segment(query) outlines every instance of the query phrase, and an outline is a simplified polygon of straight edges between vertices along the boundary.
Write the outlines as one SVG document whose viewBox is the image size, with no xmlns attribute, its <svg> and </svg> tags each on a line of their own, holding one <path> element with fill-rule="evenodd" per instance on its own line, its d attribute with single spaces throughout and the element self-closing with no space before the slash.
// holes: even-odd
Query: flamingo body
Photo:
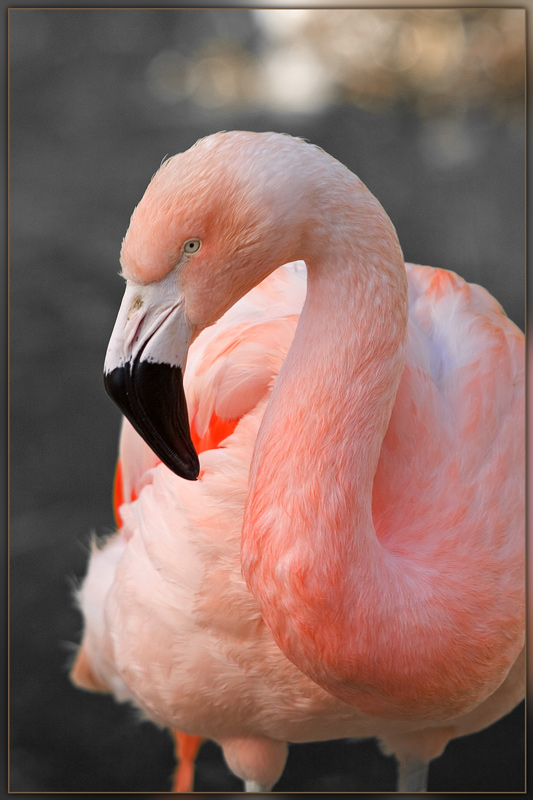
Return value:
<svg viewBox="0 0 533 800">
<path fill-rule="evenodd" d="M 135 212 L 123 246 L 122 263 L 128 286 L 108 354 L 106 373 L 129 383 L 121 441 L 122 524 L 118 533 L 93 555 L 79 597 L 86 628 L 73 679 L 131 701 L 158 724 L 220 742 L 230 767 L 250 786 L 272 788 L 284 768 L 287 742 L 375 736 L 400 761 L 400 785 L 411 791 L 410 776 L 441 753 L 449 739 L 482 729 L 511 710 L 524 695 L 523 336 L 488 292 L 448 271 L 404 264 L 393 229 L 380 206 L 350 172 L 313 146 L 272 134 L 218 134 L 162 166 Z M 175 460 L 160 443 L 157 456 L 140 437 L 151 394 L 135 387 L 145 379 L 143 360 L 155 367 L 168 358 L 174 372 L 185 368 L 185 389 L 191 434 Z M 343 211 L 336 238 L 324 245 L 330 213 Z M 225 205 L 203 208 L 216 186 L 227 188 Z M 293 185 L 311 217 L 283 199 Z M 175 435 L 161 414 L 156 425 L 160 437 Z M 194 255 L 180 255 L 183 241 L 202 243 Z M 281 174 L 278 195 L 271 193 L 270 177 Z M 199 481 L 194 478 L 193 444 L 199 454 Z M 299 253 L 307 260 L 273 269 Z"/>
</svg>

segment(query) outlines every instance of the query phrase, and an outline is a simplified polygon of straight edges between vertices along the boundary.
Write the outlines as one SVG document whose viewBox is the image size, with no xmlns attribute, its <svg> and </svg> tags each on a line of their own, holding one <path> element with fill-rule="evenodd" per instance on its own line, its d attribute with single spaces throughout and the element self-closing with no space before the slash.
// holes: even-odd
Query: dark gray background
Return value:
<svg viewBox="0 0 533 800">
<path fill-rule="evenodd" d="M 524 147 L 523 98 L 506 82 L 481 86 L 440 103 L 439 88 L 417 94 L 417 88 L 391 92 L 380 105 L 358 99 L 358 88 L 348 90 L 340 74 L 328 96 L 314 109 L 275 108 L 260 96 L 221 100 L 209 83 L 208 54 L 237 63 L 237 72 L 261 65 L 267 44 L 264 33 L 249 10 L 33 10 L 10 11 L 10 266 L 9 270 L 10 348 L 10 789 L 19 792 L 167 791 L 173 766 L 172 747 L 167 734 L 147 723 L 137 724 L 133 710 L 116 705 L 111 698 L 77 691 L 68 681 L 69 642 L 79 642 L 81 621 L 70 599 L 71 583 L 85 574 L 89 533 L 107 534 L 113 527 L 111 499 L 120 417 L 102 387 L 102 363 L 124 286 L 117 275 L 120 244 L 133 209 L 163 157 L 189 147 L 199 137 L 221 129 L 279 130 L 308 138 L 348 165 L 375 192 L 396 225 L 406 260 L 449 268 L 490 289 L 521 328 L 524 324 Z M 429 786 L 432 791 L 522 791 L 524 784 L 524 704 L 508 717 L 478 735 L 454 741 L 431 768 Z M 393 791 L 395 766 L 370 742 L 341 741 L 293 746 L 278 791 Z M 198 759 L 196 791 L 239 791 L 242 784 L 227 771 L 216 744 L 205 744 Z M 207 90 L 195 77 L 207 70 Z"/>
</svg>

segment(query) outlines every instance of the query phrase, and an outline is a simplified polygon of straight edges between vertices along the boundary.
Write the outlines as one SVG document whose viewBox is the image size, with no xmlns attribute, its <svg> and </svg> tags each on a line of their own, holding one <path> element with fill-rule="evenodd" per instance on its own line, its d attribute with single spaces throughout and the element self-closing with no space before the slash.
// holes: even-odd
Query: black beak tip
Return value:
<svg viewBox="0 0 533 800">
<path fill-rule="evenodd" d="M 104 384 L 107 392 L 142 438 L 167 467 L 181 478 L 193 481 L 198 479 L 200 470 L 199 460 L 190 436 L 187 409 L 183 388 L 181 368 L 165 364 L 155 364 L 144 362 L 133 362 L 104 373 Z"/>
<path fill-rule="evenodd" d="M 181 477 L 188 480 L 193 481 L 197 480 L 199 476 L 200 468 L 199 462 L 197 456 L 195 463 L 189 465 L 185 464 L 182 464 L 179 472 L 174 469 L 173 471 Z"/>
</svg>

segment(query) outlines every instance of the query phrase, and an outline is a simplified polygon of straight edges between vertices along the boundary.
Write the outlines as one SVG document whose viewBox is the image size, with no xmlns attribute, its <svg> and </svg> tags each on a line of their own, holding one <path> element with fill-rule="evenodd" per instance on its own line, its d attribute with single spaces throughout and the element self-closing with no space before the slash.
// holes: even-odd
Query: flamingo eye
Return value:
<svg viewBox="0 0 533 800">
<path fill-rule="evenodd" d="M 200 239 L 190 239 L 185 242 L 183 247 L 183 251 L 187 254 L 193 254 L 197 252 L 200 248 L 202 243 Z"/>
</svg>

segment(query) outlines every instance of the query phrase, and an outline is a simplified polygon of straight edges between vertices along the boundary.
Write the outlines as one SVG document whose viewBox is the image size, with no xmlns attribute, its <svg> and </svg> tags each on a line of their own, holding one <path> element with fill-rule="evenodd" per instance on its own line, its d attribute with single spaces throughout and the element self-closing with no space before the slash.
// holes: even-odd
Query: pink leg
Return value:
<svg viewBox="0 0 533 800">
<path fill-rule="evenodd" d="M 203 741 L 202 737 L 175 730 L 171 732 L 175 741 L 175 751 L 178 764 L 173 777 L 172 792 L 193 792 L 194 770 L 194 764 L 199 748 Z"/>
</svg>

